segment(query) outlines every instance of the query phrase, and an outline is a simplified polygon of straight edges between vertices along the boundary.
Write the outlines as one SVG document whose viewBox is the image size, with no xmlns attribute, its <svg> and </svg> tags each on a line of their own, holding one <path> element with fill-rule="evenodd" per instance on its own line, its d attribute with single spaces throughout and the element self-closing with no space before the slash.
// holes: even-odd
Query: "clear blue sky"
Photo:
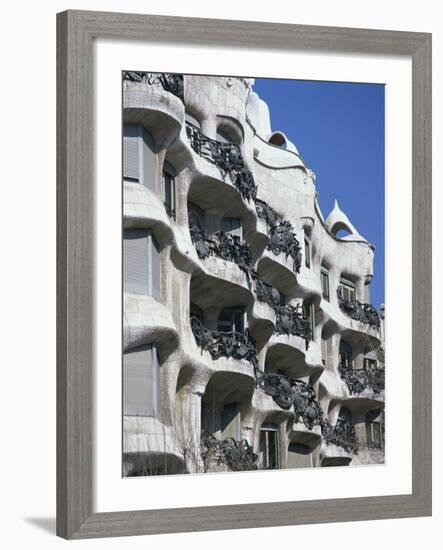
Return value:
<svg viewBox="0 0 443 550">
<path fill-rule="evenodd" d="M 371 286 L 371 302 L 378 308 L 384 301 L 384 151 L 384 85 L 288 80 L 257 79 L 253 89 L 269 105 L 272 131 L 281 130 L 295 144 L 305 162 L 317 175 L 316 184 L 319 195 L 318 199 L 323 215 L 327 217 L 333 206 L 335 198 L 361 235 L 376 247 L 374 262 L 374 277 Z"/>
</svg>

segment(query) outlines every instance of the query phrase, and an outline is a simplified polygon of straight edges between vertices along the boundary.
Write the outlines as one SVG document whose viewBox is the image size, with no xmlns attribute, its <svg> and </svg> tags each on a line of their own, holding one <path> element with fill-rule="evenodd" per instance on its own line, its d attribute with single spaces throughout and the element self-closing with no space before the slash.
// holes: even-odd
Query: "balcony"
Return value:
<svg viewBox="0 0 443 550">
<path fill-rule="evenodd" d="M 209 432 L 203 431 L 201 435 L 201 450 L 202 456 L 205 466 L 205 471 L 211 470 L 211 465 L 219 466 L 224 464 L 232 471 L 237 471 L 258 470 L 257 464 L 258 455 L 254 453 L 252 448 L 245 439 L 238 441 L 232 438 L 223 440 L 219 440 Z"/>
<path fill-rule="evenodd" d="M 337 293 L 339 305 L 342 312 L 352 319 L 364 323 L 377 330 L 380 330 L 381 321 L 379 314 L 373 305 L 359 302 L 358 300 L 345 300 L 341 297 L 339 289 L 337 289 Z"/>
<path fill-rule="evenodd" d="M 362 369 L 356 369 L 339 364 L 338 369 L 341 377 L 345 382 L 352 396 L 353 395 L 360 395 L 364 390 L 369 390 L 376 394 L 380 394 L 385 388 L 385 369 L 382 367 L 378 367 L 370 370 Z"/>
<path fill-rule="evenodd" d="M 272 251 L 274 255 L 285 254 L 286 258 L 291 257 L 293 261 L 293 271 L 299 273 L 301 268 L 302 254 L 300 244 L 293 230 L 292 224 L 286 220 L 281 220 L 276 212 L 264 201 L 256 199 L 256 210 L 258 217 L 266 221 L 269 237 L 268 249 Z"/>
<path fill-rule="evenodd" d="M 250 247 L 237 236 L 220 231 L 215 233 L 209 239 L 205 234 L 198 223 L 194 219 L 190 219 L 189 224 L 191 239 L 196 249 L 199 258 L 204 259 L 211 255 L 218 257 L 227 261 L 234 262 L 242 269 L 249 272 L 253 263 L 252 253 Z"/>
<path fill-rule="evenodd" d="M 344 419 L 339 417 L 335 426 L 332 426 L 325 418 L 322 425 L 322 436 L 327 445 L 334 445 L 342 447 L 347 453 L 357 454 L 358 450 L 356 438 L 355 429 L 352 423 Z"/>
<path fill-rule="evenodd" d="M 191 328 L 196 341 L 198 345 L 201 349 L 210 353 L 211 357 L 215 360 L 223 357 L 249 361 L 256 369 L 257 363 L 257 352 L 253 341 L 247 333 L 214 331 L 207 329 L 203 324 L 198 317 L 194 316 L 191 319 Z"/>
<path fill-rule="evenodd" d="M 307 350 L 312 337 L 312 332 L 309 320 L 303 316 L 301 305 L 297 303 L 297 306 L 287 305 L 275 307 L 276 317 L 276 328 L 275 332 L 278 334 L 282 334 L 298 336 L 305 339 Z"/>
<path fill-rule="evenodd" d="M 314 389 L 311 385 L 299 380 L 276 373 L 264 373 L 256 369 L 256 380 L 257 386 L 263 390 L 268 395 L 283 409 L 288 410 L 293 406 L 296 417 L 296 422 L 302 421 L 309 430 L 312 430 L 315 425 L 321 426 L 323 422 L 323 413 L 319 403 L 315 397 L 315 393 Z"/>
<path fill-rule="evenodd" d="M 130 71 L 123 71 L 123 80 L 135 82 L 144 82 L 150 85 L 159 85 L 167 92 L 171 93 L 180 99 L 184 104 L 184 80 L 183 75 L 179 74 L 165 73 L 154 73 Z"/>
<path fill-rule="evenodd" d="M 212 139 L 204 135 L 198 127 L 186 121 L 186 130 L 188 139 L 193 150 L 201 157 L 218 167 L 224 179 L 228 174 L 235 186 L 245 200 L 255 200 L 257 191 L 252 172 L 246 168 L 239 146 L 237 144 L 220 142 Z"/>
</svg>

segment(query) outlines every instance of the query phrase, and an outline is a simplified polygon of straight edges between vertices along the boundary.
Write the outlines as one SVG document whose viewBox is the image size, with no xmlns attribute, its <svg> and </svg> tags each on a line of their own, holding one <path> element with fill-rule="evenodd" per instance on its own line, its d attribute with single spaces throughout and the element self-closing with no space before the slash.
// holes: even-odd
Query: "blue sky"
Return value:
<svg viewBox="0 0 443 550">
<path fill-rule="evenodd" d="M 341 208 L 348 216 L 360 234 L 376 247 L 374 262 L 374 277 L 371 286 L 371 302 L 378 308 L 384 301 L 384 148 L 384 85 L 288 80 L 256 79 L 254 89 L 270 108 L 272 131 L 281 130 L 295 144 L 305 162 L 317 175 L 316 183 L 320 207 L 325 219 L 331 210 L 336 197 Z"/>
</svg>

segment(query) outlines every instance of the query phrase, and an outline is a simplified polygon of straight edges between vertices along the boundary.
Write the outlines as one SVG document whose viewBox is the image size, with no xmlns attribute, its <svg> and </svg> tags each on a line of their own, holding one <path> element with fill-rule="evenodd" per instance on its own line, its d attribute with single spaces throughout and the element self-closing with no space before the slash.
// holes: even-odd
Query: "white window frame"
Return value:
<svg viewBox="0 0 443 550">
<path fill-rule="evenodd" d="M 176 220 L 177 209 L 176 208 L 176 186 L 175 181 L 176 175 L 175 171 L 170 164 L 165 161 L 163 167 L 162 175 L 163 183 L 163 189 L 164 203 L 167 210 L 169 210 L 168 214 L 172 220 Z M 170 206 L 167 202 L 167 186 L 170 185 L 170 190 L 171 202 Z"/>
<path fill-rule="evenodd" d="M 339 289 L 339 294 L 340 298 L 344 301 L 352 301 L 357 299 L 356 292 L 356 286 L 353 282 L 341 277 L 338 289 Z M 349 298 L 346 298 L 346 293 Z"/>
<path fill-rule="evenodd" d="M 281 467 L 280 437 L 280 430 L 278 426 L 271 425 L 267 424 L 263 424 L 260 429 L 259 444 L 259 459 L 261 468 L 266 470 L 271 469 L 275 469 L 269 467 L 270 462 L 269 457 L 269 433 L 274 433 L 275 435 L 276 469 L 280 469 Z M 266 457 L 264 457 L 261 449 L 262 435 L 265 434 L 265 439 Z M 262 467 L 266 464 L 267 466 L 266 468 Z"/>
<path fill-rule="evenodd" d="M 327 301 L 329 302 L 330 300 L 330 289 L 329 270 L 326 268 L 322 267 L 321 269 L 321 273 L 320 277 L 321 277 L 322 298 Z M 326 281 L 327 285 L 327 292 L 325 296 L 324 286 L 323 282 Z"/>
</svg>

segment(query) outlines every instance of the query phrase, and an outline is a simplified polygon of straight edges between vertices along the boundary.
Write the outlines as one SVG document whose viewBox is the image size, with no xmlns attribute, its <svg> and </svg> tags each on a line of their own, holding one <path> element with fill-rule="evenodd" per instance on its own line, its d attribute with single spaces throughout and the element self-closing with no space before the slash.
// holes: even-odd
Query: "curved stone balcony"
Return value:
<svg viewBox="0 0 443 550">
<path fill-rule="evenodd" d="M 349 422 L 339 417 L 333 427 L 327 420 L 323 420 L 322 431 L 323 444 L 322 447 L 322 454 L 329 456 L 336 456 L 337 452 L 336 447 L 341 448 L 344 453 L 340 451 L 340 455 L 346 454 L 347 455 L 358 454 L 358 448 L 355 430 L 354 426 Z M 328 451 L 328 447 L 333 447 Z"/>
<path fill-rule="evenodd" d="M 173 428 L 162 424 L 156 417 L 134 416 L 123 416 L 123 451 L 127 470 L 124 475 L 143 475 L 151 474 L 185 473 L 184 455 L 177 442 Z"/>
<path fill-rule="evenodd" d="M 256 350 L 254 344 L 247 334 L 231 332 L 212 331 L 206 328 L 197 317 L 192 317 L 190 327 L 191 337 L 189 341 L 183 341 L 183 348 L 187 357 L 187 361 L 193 364 L 195 369 L 204 374 L 199 377 L 207 380 L 212 374 L 226 372 L 226 373 L 243 375 L 249 378 L 251 382 L 255 381 L 254 366 L 257 361 Z"/>
<path fill-rule="evenodd" d="M 160 73 L 146 73 L 124 72 L 123 115 L 125 124 L 139 123 L 149 130 L 160 148 L 166 147 L 173 143 L 179 134 L 184 120 L 185 108 L 182 99 L 161 83 L 162 76 L 167 76 Z"/>
<path fill-rule="evenodd" d="M 247 169 L 242 156 L 241 151 L 239 146 L 233 143 L 225 143 L 214 140 L 204 135 L 200 128 L 186 121 L 186 133 L 191 147 L 197 155 L 217 167 L 221 174 L 225 182 L 227 176 L 232 184 L 246 201 L 252 201 L 256 199 L 257 188 L 251 171 Z"/>
<path fill-rule="evenodd" d="M 257 387 L 263 391 L 266 395 L 270 396 L 280 409 L 293 411 L 295 418 L 294 423 L 303 423 L 306 428 L 311 431 L 316 426 L 321 426 L 323 419 L 323 413 L 319 403 L 316 398 L 314 388 L 308 383 L 277 373 L 266 373 L 256 369 L 256 381 Z"/>
<path fill-rule="evenodd" d="M 219 231 L 215 233 L 210 237 L 206 236 L 199 225 L 191 221 L 190 226 L 190 231 L 191 239 L 196 249 L 199 259 L 205 259 L 210 256 L 214 256 L 230 262 L 235 263 L 250 279 L 253 261 L 251 249 L 248 244 L 243 241 L 237 236 Z"/>
<path fill-rule="evenodd" d="M 157 194 L 140 183 L 125 181 L 124 185 L 123 222 L 123 229 L 134 228 L 151 228 L 155 230 L 159 239 L 165 242 L 171 243 L 173 239 L 173 231 L 171 225 L 171 219 L 168 215 L 164 205 Z"/>
<path fill-rule="evenodd" d="M 258 455 L 254 453 L 253 449 L 245 439 L 238 441 L 233 438 L 229 438 L 222 440 L 217 439 L 216 437 L 207 431 L 203 431 L 201 435 L 202 457 L 204 464 L 205 471 L 216 472 L 257 470 Z"/>
<path fill-rule="evenodd" d="M 151 296 L 135 294 L 124 293 L 123 337 L 123 350 L 127 350 L 131 348 L 155 342 L 159 347 L 163 347 L 166 353 L 170 352 L 178 346 L 178 333 L 170 312 L 166 307 Z"/>
<path fill-rule="evenodd" d="M 357 300 L 345 301 L 338 295 L 339 306 L 341 311 L 347 316 L 353 320 L 367 325 L 378 332 L 380 330 L 381 322 L 380 315 L 372 304 L 363 303 Z"/>
<path fill-rule="evenodd" d="M 355 369 L 351 367 L 345 367 L 339 364 L 338 369 L 340 376 L 347 386 L 351 396 L 360 396 L 366 398 L 370 396 L 378 396 L 378 399 L 383 399 L 385 387 L 385 369 L 380 367 L 372 370 L 360 369 Z"/>
</svg>

